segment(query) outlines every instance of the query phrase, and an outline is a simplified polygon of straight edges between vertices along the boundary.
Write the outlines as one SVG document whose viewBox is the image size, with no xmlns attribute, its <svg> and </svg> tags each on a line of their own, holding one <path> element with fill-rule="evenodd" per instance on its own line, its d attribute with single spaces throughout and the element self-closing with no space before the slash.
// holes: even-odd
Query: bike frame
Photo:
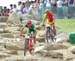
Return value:
<svg viewBox="0 0 75 61">
<path fill-rule="evenodd" d="M 46 40 L 45 42 L 48 43 L 54 42 L 54 38 L 55 40 L 54 36 L 53 27 L 52 25 L 46 25 L 46 38 L 45 36 Z"/>
<path fill-rule="evenodd" d="M 31 54 L 32 49 L 33 50 L 35 49 L 31 47 L 34 47 L 34 45 L 32 45 L 33 41 L 32 43 L 33 39 L 32 35 L 26 35 L 25 37 L 24 48 L 24 55 L 26 55 L 26 51 L 28 50 Z"/>
</svg>

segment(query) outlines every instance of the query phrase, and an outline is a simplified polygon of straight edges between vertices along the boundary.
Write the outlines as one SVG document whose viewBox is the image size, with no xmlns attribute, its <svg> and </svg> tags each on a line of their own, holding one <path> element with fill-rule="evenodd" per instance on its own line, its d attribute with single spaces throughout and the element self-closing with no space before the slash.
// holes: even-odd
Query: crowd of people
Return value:
<svg viewBox="0 0 75 61">
<path fill-rule="evenodd" d="M 51 10 L 55 15 L 56 13 L 56 17 L 61 18 L 66 17 L 70 17 L 68 18 L 75 16 L 75 0 L 39 0 L 41 1 L 37 0 L 35 1 L 31 1 L 23 2 L 19 1 L 18 4 L 19 5 L 14 4 L 10 4 L 10 8 L 0 6 L 0 16 L 9 16 L 9 13 L 16 12 L 18 14 L 24 14 L 29 13 L 32 9 L 32 12 L 36 15 L 40 14 L 40 17 L 41 19 L 43 15 L 46 9 L 47 9 Z"/>
</svg>

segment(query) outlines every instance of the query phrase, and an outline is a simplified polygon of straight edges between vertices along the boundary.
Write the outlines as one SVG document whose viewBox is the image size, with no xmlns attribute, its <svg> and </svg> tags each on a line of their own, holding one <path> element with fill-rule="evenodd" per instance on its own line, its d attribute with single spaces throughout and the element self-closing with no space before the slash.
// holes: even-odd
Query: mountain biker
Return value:
<svg viewBox="0 0 75 61">
<path fill-rule="evenodd" d="M 52 25 L 53 29 L 54 35 L 56 35 L 55 22 L 53 11 L 52 13 L 51 11 L 47 9 L 44 14 L 43 19 L 43 25 L 44 23 L 47 24 Z"/>
<path fill-rule="evenodd" d="M 31 20 L 27 21 L 27 24 L 24 25 L 24 27 L 21 28 L 20 32 L 20 36 L 21 36 L 25 26 L 26 28 L 27 26 L 28 29 L 27 34 L 29 35 L 33 32 L 34 39 L 34 43 L 36 43 L 36 29 L 35 24 L 33 24 Z"/>
</svg>

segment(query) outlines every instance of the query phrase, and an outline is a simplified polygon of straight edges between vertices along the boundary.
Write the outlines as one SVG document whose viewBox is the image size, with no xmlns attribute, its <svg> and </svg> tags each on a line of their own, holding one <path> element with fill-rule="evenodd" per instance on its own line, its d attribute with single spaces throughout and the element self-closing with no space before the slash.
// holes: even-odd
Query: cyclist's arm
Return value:
<svg viewBox="0 0 75 61">
<path fill-rule="evenodd" d="M 44 14 L 43 19 L 43 25 L 45 22 L 46 18 L 46 14 Z"/>
<path fill-rule="evenodd" d="M 34 29 L 36 32 L 37 28 L 37 27 L 35 27 Z"/>
<path fill-rule="evenodd" d="M 24 29 L 24 27 L 23 26 L 20 30 L 20 34 L 21 36 Z"/>
<path fill-rule="evenodd" d="M 25 25 L 20 29 L 20 35 L 22 35 L 22 33 L 25 28 L 26 26 L 27 28 L 27 24 L 23 24 Z"/>
<path fill-rule="evenodd" d="M 55 17 L 53 15 L 53 23 L 55 23 Z"/>
<path fill-rule="evenodd" d="M 32 28 L 33 28 L 35 32 L 37 30 L 37 26 L 36 28 L 35 24 L 32 24 Z"/>
</svg>

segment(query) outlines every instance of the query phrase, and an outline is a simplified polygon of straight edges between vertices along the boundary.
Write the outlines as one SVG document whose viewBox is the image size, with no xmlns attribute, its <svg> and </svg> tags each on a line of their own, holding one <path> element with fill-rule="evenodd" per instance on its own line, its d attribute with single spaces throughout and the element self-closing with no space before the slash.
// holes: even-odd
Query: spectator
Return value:
<svg viewBox="0 0 75 61">
<path fill-rule="evenodd" d="M 9 14 L 10 10 L 8 7 L 8 10 L 7 8 Z"/>
<path fill-rule="evenodd" d="M 75 0 L 74 1 L 73 5 L 74 3 L 74 18 L 75 16 Z"/>
<path fill-rule="evenodd" d="M 33 2 L 32 1 L 28 3 L 31 5 L 29 5 L 29 9 L 28 9 L 27 13 L 31 13 L 29 12 L 31 11 L 33 6 Z"/>
<path fill-rule="evenodd" d="M 31 10 L 33 14 L 34 18 L 38 18 L 39 17 L 38 13 L 39 14 L 38 10 L 37 5 L 34 1 L 32 4 L 32 10 Z"/>
<path fill-rule="evenodd" d="M 22 6 L 22 13 L 25 14 L 26 12 L 25 3 L 23 1 Z"/>
<path fill-rule="evenodd" d="M 63 11 L 64 17 L 67 17 L 68 15 L 68 0 L 63 0 Z"/>
<path fill-rule="evenodd" d="M 51 5 L 50 0 L 47 0 L 46 3 L 46 8 L 50 10 L 51 10 Z"/>
<path fill-rule="evenodd" d="M 10 12 L 8 13 L 12 13 L 13 11 L 13 4 L 10 4 Z"/>
<path fill-rule="evenodd" d="M 9 16 L 8 10 L 6 10 L 5 12 L 4 10 L 3 16 Z"/>
<path fill-rule="evenodd" d="M 58 0 L 57 3 L 57 17 L 59 18 L 63 18 L 63 1 L 62 0 Z"/>
<path fill-rule="evenodd" d="M 17 14 L 22 14 L 22 2 L 20 1 L 19 0 L 17 10 Z"/>
<path fill-rule="evenodd" d="M 13 6 L 13 12 L 17 12 L 17 7 L 15 3 Z"/>
<path fill-rule="evenodd" d="M 38 2 L 38 9 L 40 16 L 41 21 L 42 20 L 43 12 L 44 7 L 43 9 L 42 6 L 43 8 L 43 3 L 42 2 Z M 45 5 L 44 5 L 45 8 L 47 6 Z"/>
<path fill-rule="evenodd" d="M 5 6 L 3 10 L 4 12 L 7 11 L 7 7 Z"/>
<path fill-rule="evenodd" d="M 1 5 L 0 8 L 0 16 L 2 16 L 3 12 L 2 13 L 3 10 Z"/>
<path fill-rule="evenodd" d="M 68 3 L 68 18 L 74 17 L 73 16 L 73 12 L 74 4 L 73 6 L 74 0 L 69 0 Z"/>
<path fill-rule="evenodd" d="M 25 10 L 27 14 L 28 12 L 28 10 L 30 6 L 30 3 L 29 2 L 25 2 Z"/>
<path fill-rule="evenodd" d="M 56 0 L 51 0 L 51 11 L 56 14 Z"/>
</svg>

